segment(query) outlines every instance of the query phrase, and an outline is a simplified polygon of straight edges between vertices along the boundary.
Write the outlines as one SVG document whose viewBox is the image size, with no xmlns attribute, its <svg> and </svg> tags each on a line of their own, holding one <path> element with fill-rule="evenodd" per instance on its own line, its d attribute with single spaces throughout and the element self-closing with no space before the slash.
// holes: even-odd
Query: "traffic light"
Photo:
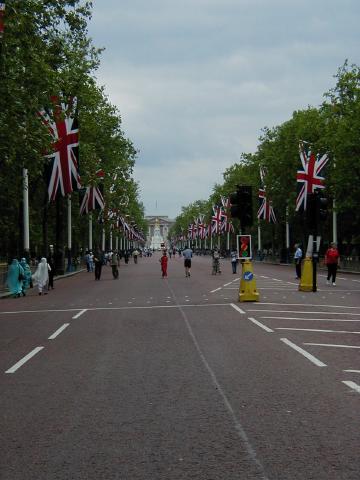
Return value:
<svg viewBox="0 0 360 480">
<path fill-rule="evenodd" d="M 319 223 L 326 220 L 328 212 L 327 210 L 328 208 L 328 200 L 327 198 L 323 196 L 322 190 L 315 190 L 317 210 L 317 219 Z"/>
<path fill-rule="evenodd" d="M 239 202 L 241 211 L 240 218 L 241 227 L 252 226 L 253 222 L 252 194 L 252 186 L 239 186 Z"/>
<path fill-rule="evenodd" d="M 230 213 L 232 218 L 240 218 L 240 212 L 239 195 L 238 190 L 237 192 L 231 193 L 229 197 L 230 201 Z"/>
<path fill-rule="evenodd" d="M 306 225 L 309 232 L 314 233 L 317 229 L 317 212 L 316 197 L 314 193 L 309 193 L 311 194 L 307 194 L 306 205 L 306 214 L 305 212 L 306 220 Z"/>
<path fill-rule="evenodd" d="M 230 205 L 231 203 L 230 212 L 232 217 L 240 220 L 241 227 L 251 226 L 253 222 L 252 197 L 252 186 L 238 186 L 236 192 L 230 194 Z"/>
<path fill-rule="evenodd" d="M 320 189 L 316 189 L 313 193 L 307 195 L 306 221 L 306 224 L 309 231 L 313 233 L 317 233 L 318 228 L 321 222 L 325 221 L 327 217 L 328 198 L 324 197 L 322 192 Z"/>
</svg>

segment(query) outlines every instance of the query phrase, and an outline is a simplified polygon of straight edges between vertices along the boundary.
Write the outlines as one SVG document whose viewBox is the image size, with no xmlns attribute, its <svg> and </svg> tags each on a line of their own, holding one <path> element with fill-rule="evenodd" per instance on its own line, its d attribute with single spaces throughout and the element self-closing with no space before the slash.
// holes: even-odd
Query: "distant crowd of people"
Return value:
<svg viewBox="0 0 360 480">
<path fill-rule="evenodd" d="M 26 296 L 28 289 L 36 287 L 39 295 L 46 295 L 54 286 L 55 264 L 52 257 L 48 259 L 44 257 L 35 262 L 35 269 L 34 274 L 28 262 L 24 257 L 20 261 L 14 258 L 8 268 L 6 283 L 9 290 L 14 297 Z M 168 277 L 168 259 L 178 257 L 184 260 L 185 277 L 190 278 L 193 255 L 209 254 L 211 258 L 212 274 L 221 274 L 220 259 L 229 256 L 233 275 L 236 274 L 239 260 L 238 252 L 235 246 L 229 251 L 223 252 L 216 248 L 208 250 L 191 249 L 189 245 L 183 248 L 172 247 L 161 250 L 161 256 L 159 260 L 161 267 L 161 274 L 162 278 Z M 137 248 L 114 250 L 103 252 L 99 249 L 92 251 L 87 251 L 84 258 L 88 273 L 94 272 L 95 280 L 100 281 L 103 265 L 110 265 L 114 279 L 119 277 L 119 268 L 122 258 L 127 265 L 131 258 L 136 265 L 139 257 L 151 257 L 156 250 L 144 247 L 146 248 Z M 339 252 L 335 243 L 331 243 L 325 254 L 325 264 L 328 272 L 327 277 L 327 284 L 336 285 L 336 276 L 340 258 Z M 295 244 L 294 253 L 295 271 L 296 279 L 300 280 L 301 278 L 304 255 L 301 244 Z"/>
</svg>

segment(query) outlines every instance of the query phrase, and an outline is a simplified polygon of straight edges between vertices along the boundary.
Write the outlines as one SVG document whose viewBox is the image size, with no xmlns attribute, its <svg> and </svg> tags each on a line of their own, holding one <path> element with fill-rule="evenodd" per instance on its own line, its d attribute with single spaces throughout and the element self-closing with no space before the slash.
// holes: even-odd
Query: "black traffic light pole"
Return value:
<svg viewBox="0 0 360 480">
<path fill-rule="evenodd" d="M 307 203 L 308 204 L 307 219 L 308 226 L 310 230 L 313 234 L 313 249 L 312 254 L 313 276 L 313 286 L 312 291 L 315 292 L 317 291 L 317 265 L 319 258 L 319 253 L 317 247 L 318 228 L 321 222 L 325 220 L 327 215 L 327 205 L 328 201 L 327 198 L 323 197 L 320 189 L 315 189 L 314 193 L 308 194 Z"/>
</svg>

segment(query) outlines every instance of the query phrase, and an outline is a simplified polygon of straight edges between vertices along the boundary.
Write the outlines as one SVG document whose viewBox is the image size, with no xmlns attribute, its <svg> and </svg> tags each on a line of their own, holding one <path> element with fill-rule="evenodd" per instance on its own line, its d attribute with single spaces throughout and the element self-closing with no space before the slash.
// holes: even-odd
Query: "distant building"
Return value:
<svg viewBox="0 0 360 480">
<path fill-rule="evenodd" d="M 176 222 L 167 216 L 157 215 L 155 216 L 145 216 L 145 218 L 148 223 L 148 231 L 146 239 L 146 246 L 157 249 L 160 248 L 160 244 L 164 242 L 167 247 L 169 243 L 168 234 L 170 227 Z"/>
</svg>

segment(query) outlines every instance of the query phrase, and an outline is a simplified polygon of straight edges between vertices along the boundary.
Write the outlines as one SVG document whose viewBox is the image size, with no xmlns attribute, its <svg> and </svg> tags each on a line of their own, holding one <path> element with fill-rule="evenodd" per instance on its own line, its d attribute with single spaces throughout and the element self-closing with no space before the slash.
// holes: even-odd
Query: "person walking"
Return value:
<svg viewBox="0 0 360 480">
<path fill-rule="evenodd" d="M 94 272 L 95 270 L 95 280 L 100 280 L 102 271 L 102 267 L 104 262 L 104 257 L 103 253 L 99 250 L 94 254 L 93 260 L 94 260 L 95 267 Z"/>
<path fill-rule="evenodd" d="M 295 252 L 294 256 L 296 273 L 296 279 L 300 279 L 301 277 L 301 263 L 302 257 L 303 255 L 301 247 L 300 249 L 300 244 L 296 244 L 295 247 Z"/>
<path fill-rule="evenodd" d="M 30 267 L 26 260 L 26 258 L 22 258 L 20 262 L 20 264 L 24 271 L 24 278 L 22 282 L 22 293 L 24 297 L 26 294 L 27 289 L 31 286 L 32 280 L 32 275 Z"/>
<path fill-rule="evenodd" d="M 191 261 L 193 253 L 191 248 L 188 246 L 183 250 L 182 254 L 184 258 L 185 275 L 186 277 L 190 277 Z"/>
<path fill-rule="evenodd" d="M 327 267 L 328 272 L 327 277 L 327 284 L 330 284 L 330 278 L 333 286 L 336 286 L 336 280 L 337 268 L 339 264 L 340 256 L 336 245 L 333 241 L 327 250 L 325 254 L 325 263 Z"/>
<path fill-rule="evenodd" d="M 139 251 L 136 248 L 133 252 L 133 255 L 134 263 L 137 264 L 138 260 Z"/>
<path fill-rule="evenodd" d="M 49 291 L 51 287 L 52 291 L 54 289 L 54 285 L 55 267 L 55 262 L 53 258 L 53 257 L 50 256 L 48 262 L 47 262 L 50 268 L 49 269 L 49 274 L 48 287 Z"/>
<path fill-rule="evenodd" d="M 232 272 L 234 274 L 236 274 L 237 268 L 238 258 L 238 254 L 236 249 L 234 247 L 230 253 L 231 260 Z"/>
<path fill-rule="evenodd" d="M 14 298 L 18 298 L 23 292 L 22 288 L 23 284 L 24 276 L 24 271 L 22 267 L 17 259 L 13 259 L 11 264 L 9 265 L 8 270 L 6 284 Z"/>
<path fill-rule="evenodd" d="M 110 263 L 112 270 L 113 278 L 116 279 L 118 278 L 119 274 L 118 268 L 119 264 L 119 258 L 117 252 L 114 251 L 111 256 Z"/>
<path fill-rule="evenodd" d="M 161 264 L 162 278 L 167 277 L 167 273 L 168 259 L 167 255 L 165 250 L 164 249 L 163 254 L 159 261 L 160 261 Z"/>
<path fill-rule="evenodd" d="M 37 284 L 38 290 L 39 295 L 46 294 L 47 294 L 47 286 L 49 279 L 49 272 L 50 266 L 49 266 L 45 257 L 42 257 L 32 278 L 35 284 Z"/>
</svg>

